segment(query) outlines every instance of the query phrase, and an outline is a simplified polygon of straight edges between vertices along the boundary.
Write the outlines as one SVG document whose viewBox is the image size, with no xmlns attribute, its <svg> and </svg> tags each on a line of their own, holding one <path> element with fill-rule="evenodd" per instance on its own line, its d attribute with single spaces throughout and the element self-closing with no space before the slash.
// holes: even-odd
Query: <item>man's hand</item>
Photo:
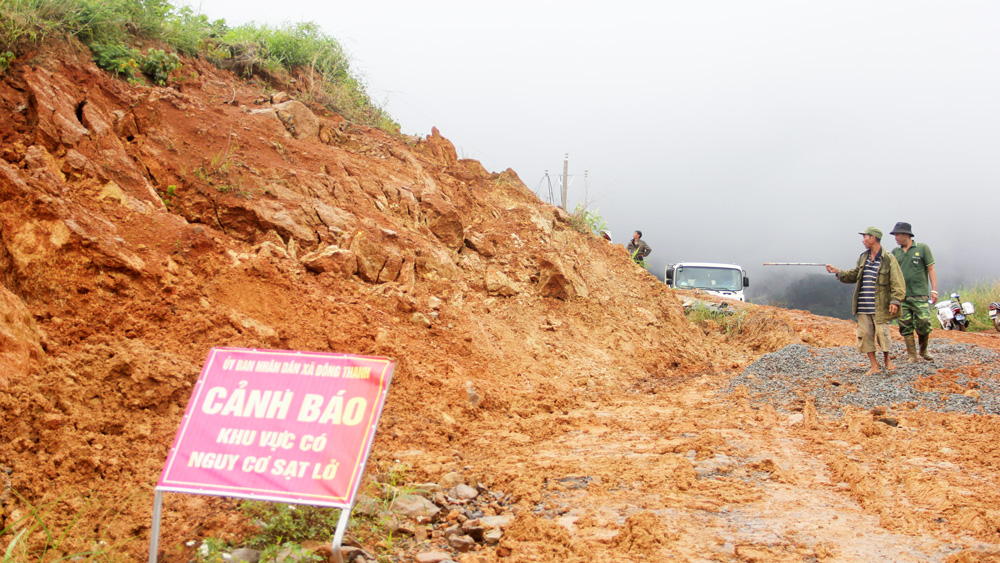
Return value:
<svg viewBox="0 0 1000 563">
<path fill-rule="evenodd" d="M 932 290 L 930 296 L 930 302 L 932 305 L 936 303 L 938 299 L 938 293 L 936 290 Z"/>
<path fill-rule="evenodd" d="M 839 270 L 833 266 L 829 264 L 826 265 L 826 271 L 829 273 L 836 274 L 840 271 Z"/>
<path fill-rule="evenodd" d="M 889 307 L 890 316 L 894 316 L 898 313 L 899 309 L 899 306 L 895 304 L 890 304 Z"/>
</svg>

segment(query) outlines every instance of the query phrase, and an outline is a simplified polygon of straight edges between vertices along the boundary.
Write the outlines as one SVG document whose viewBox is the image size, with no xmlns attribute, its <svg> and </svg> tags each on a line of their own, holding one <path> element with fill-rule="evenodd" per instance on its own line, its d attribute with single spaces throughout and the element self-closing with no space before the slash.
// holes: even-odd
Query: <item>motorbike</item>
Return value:
<svg viewBox="0 0 1000 563">
<path fill-rule="evenodd" d="M 989 304 L 989 315 L 992 322 L 997 331 L 1000 331 L 1000 303 L 994 302 Z"/>
<path fill-rule="evenodd" d="M 944 330 L 954 330 L 965 331 L 970 323 L 969 318 L 974 314 L 975 310 L 974 305 L 970 302 L 961 302 L 960 296 L 957 292 L 950 295 L 951 299 L 938 302 L 935 306 L 940 324 Z"/>
</svg>

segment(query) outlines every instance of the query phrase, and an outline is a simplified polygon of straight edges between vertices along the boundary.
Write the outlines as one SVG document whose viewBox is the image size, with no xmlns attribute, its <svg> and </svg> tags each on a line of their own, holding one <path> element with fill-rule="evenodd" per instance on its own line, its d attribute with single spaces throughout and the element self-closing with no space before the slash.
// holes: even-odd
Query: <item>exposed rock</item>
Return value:
<svg viewBox="0 0 1000 563">
<path fill-rule="evenodd" d="M 352 512 L 365 516 L 372 516 L 378 512 L 379 504 L 377 500 L 363 495 L 358 495 L 355 502 Z"/>
<path fill-rule="evenodd" d="M 295 100 L 276 104 L 274 108 L 277 116 L 289 133 L 298 139 L 318 139 L 319 126 L 319 122 L 314 113 L 304 104 Z"/>
<path fill-rule="evenodd" d="M 448 538 L 449 543 L 453 548 L 462 553 L 470 551 L 476 544 L 475 540 L 467 535 L 456 535 Z"/>
<path fill-rule="evenodd" d="M 0 391 L 6 391 L 10 385 L 12 376 L 21 376 L 30 372 L 32 367 L 44 357 L 40 336 L 33 318 L 22 300 L 0 285 L 0 342 Z"/>
<path fill-rule="evenodd" d="M 435 483 L 427 482 L 429 483 L 418 483 L 414 485 L 414 487 L 418 493 L 426 497 L 427 496 L 435 495 L 435 494 L 444 490 L 441 484 Z"/>
<path fill-rule="evenodd" d="M 231 311 L 229 314 L 230 322 L 244 330 L 251 330 L 261 337 L 277 345 L 278 332 L 275 329 L 246 315 L 236 311 Z"/>
<path fill-rule="evenodd" d="M 288 259 L 289 257 L 284 245 L 279 245 L 270 241 L 266 241 L 252 248 L 253 253 L 260 257 L 266 258 L 270 257 L 282 259 Z"/>
<path fill-rule="evenodd" d="M 485 529 L 478 520 L 468 520 L 461 525 L 461 530 L 475 541 L 480 542 L 484 540 L 485 534 Z"/>
<path fill-rule="evenodd" d="M 364 550 L 354 546 L 342 546 L 340 548 L 341 557 L 344 562 L 349 563 L 355 563 L 355 561 L 366 561 L 364 556 L 365 554 Z"/>
<path fill-rule="evenodd" d="M 260 225 L 270 230 L 272 229 L 288 237 L 293 237 L 302 240 L 315 240 L 318 221 L 301 209 L 289 206 L 281 202 L 261 198 L 251 201 L 251 208 Z M 281 245 L 286 245 L 282 240 Z"/>
<path fill-rule="evenodd" d="M 417 563 L 443 563 L 451 560 L 449 553 L 440 551 L 431 551 L 427 552 L 419 553 L 414 557 Z"/>
<path fill-rule="evenodd" d="M 419 147 L 426 150 L 435 157 L 441 159 L 448 167 L 458 161 L 457 152 L 453 144 L 447 139 L 442 136 L 436 127 L 432 127 L 431 134 L 427 136 L 426 140 L 419 145 Z"/>
<path fill-rule="evenodd" d="M 74 147 L 90 133 L 76 117 L 75 109 L 78 102 L 71 93 L 75 89 L 61 77 L 41 68 L 34 68 L 25 72 L 23 78 L 31 94 L 32 106 L 31 110 L 37 121 L 36 127 L 38 140 L 47 148 L 53 151 L 62 146 Z"/>
<path fill-rule="evenodd" d="M 247 548 L 239 548 L 230 553 L 232 563 L 259 563 L 262 552 L 258 550 Z"/>
<path fill-rule="evenodd" d="M 514 521 L 514 516 L 510 515 L 500 515 L 498 516 L 485 516 L 479 519 L 482 525 L 487 528 L 505 528 Z"/>
<path fill-rule="evenodd" d="M 441 477 L 438 484 L 443 488 L 449 490 L 461 484 L 465 484 L 464 480 L 458 472 L 450 472 Z"/>
<path fill-rule="evenodd" d="M 397 531 L 403 534 L 411 536 L 416 536 L 417 525 L 412 522 L 401 522 L 398 527 Z"/>
<path fill-rule="evenodd" d="M 6 230 L 5 235 L 7 245 L 6 249 L 19 272 L 28 272 L 32 266 L 48 260 L 58 250 L 69 243 L 73 235 L 69 226 L 65 222 L 57 220 L 53 221 L 41 220 L 23 224 L 16 231 Z"/>
<path fill-rule="evenodd" d="M 465 240 L 464 229 L 460 216 L 456 208 L 439 195 L 435 193 L 421 200 L 422 208 L 425 213 L 428 227 L 435 236 L 446 246 L 455 250 L 460 249 Z"/>
<path fill-rule="evenodd" d="M 339 207 L 327 204 L 320 201 L 313 201 L 312 207 L 316 215 L 322 223 L 326 226 L 327 230 L 339 236 L 340 234 L 353 231 L 357 225 L 357 218 L 351 213 Z"/>
<path fill-rule="evenodd" d="M 503 531 L 499 528 L 494 528 L 485 532 L 483 539 L 483 542 L 489 545 L 497 545 L 501 540 L 503 536 Z"/>
<path fill-rule="evenodd" d="M 100 174 L 94 164 L 85 156 L 74 149 L 68 149 L 62 163 L 61 172 L 66 175 L 73 178 L 90 177 L 98 177 Z"/>
<path fill-rule="evenodd" d="M 403 494 L 396 498 L 391 505 L 391 510 L 414 520 L 434 518 L 440 511 L 440 509 L 430 501 L 422 496 L 414 494 Z"/>
<path fill-rule="evenodd" d="M 485 258 L 492 258 L 496 253 L 496 244 L 485 235 L 480 233 L 470 233 L 466 235 L 465 241 L 465 245 Z"/>
<path fill-rule="evenodd" d="M 48 170 L 61 180 L 65 179 L 62 175 L 60 168 L 52 154 L 41 145 L 31 145 L 25 152 L 24 160 L 27 165 L 28 169 L 36 171 L 41 170 Z"/>
<path fill-rule="evenodd" d="M 19 172 L 6 162 L 0 160 L 0 200 L 5 199 L 13 198 L 20 194 L 26 194 L 29 190 L 28 186 L 19 175 Z"/>
<path fill-rule="evenodd" d="M 716 473 L 724 473 L 729 472 L 736 468 L 738 463 L 729 457 L 723 454 L 715 454 L 712 458 L 700 461 L 694 464 L 696 473 L 699 477 L 703 477 L 709 474 Z"/>
<path fill-rule="evenodd" d="M 482 397 L 471 381 L 466 382 L 467 399 L 467 403 L 470 408 L 478 408 L 482 400 Z"/>
<path fill-rule="evenodd" d="M 503 272 L 495 268 L 487 268 L 485 275 L 485 287 L 488 293 L 495 295 L 506 296 L 511 296 L 516 295 L 518 291 L 513 281 Z"/>
<path fill-rule="evenodd" d="M 415 324 L 429 328 L 432 326 L 431 321 L 423 313 L 417 312 L 412 315 L 411 321 Z"/>
<path fill-rule="evenodd" d="M 460 499 L 474 499 L 479 495 L 478 491 L 474 488 L 464 484 L 459 484 L 448 491 L 448 495 L 453 498 Z"/>
<path fill-rule="evenodd" d="M 415 264 L 415 271 L 417 276 L 427 281 L 434 281 L 451 280 L 458 276 L 458 270 L 451 255 L 444 249 L 432 248 L 420 250 L 416 253 Z"/>
<path fill-rule="evenodd" d="M 301 257 L 300 261 L 308 270 L 317 273 L 328 272 L 343 278 L 349 278 L 358 272 L 358 259 L 353 251 L 330 246 L 320 251 L 307 254 Z"/>
<path fill-rule="evenodd" d="M 364 223 L 362 228 L 354 235 L 349 248 L 357 255 L 358 274 L 363 280 L 369 283 L 381 283 L 397 280 L 403 267 L 403 258 L 395 240 L 382 230 L 377 228 L 371 221 Z"/>
<path fill-rule="evenodd" d="M 563 300 L 573 299 L 577 293 L 573 284 L 566 276 L 561 260 L 551 254 L 541 258 L 539 262 L 539 280 L 538 285 L 540 295 L 547 297 L 552 297 Z"/>
</svg>

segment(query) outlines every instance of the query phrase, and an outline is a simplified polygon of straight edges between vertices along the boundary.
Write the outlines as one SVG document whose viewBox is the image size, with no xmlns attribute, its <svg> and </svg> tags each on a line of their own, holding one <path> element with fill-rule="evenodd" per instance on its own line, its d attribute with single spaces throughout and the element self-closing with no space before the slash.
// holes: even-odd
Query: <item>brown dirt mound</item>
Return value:
<svg viewBox="0 0 1000 563">
<path fill-rule="evenodd" d="M 882 427 L 866 413 L 841 420 L 797 419 L 722 391 L 732 376 L 753 359 L 790 343 L 846 345 L 854 340 L 852 323 L 764 307 L 749 308 L 740 333 L 729 335 L 689 323 L 674 292 L 631 263 L 623 248 L 573 230 L 565 211 L 540 203 L 511 170 L 496 174 L 462 158 L 437 131 L 422 139 L 399 138 L 351 123 L 315 105 L 272 103 L 262 88 L 192 59 L 166 88 L 125 84 L 96 69 L 83 49 L 57 45 L 16 62 L 0 82 L 0 423 L 0 530 L 42 506 L 54 531 L 76 523 L 63 549 L 80 551 L 101 540 L 124 559 L 146 559 L 153 489 L 207 351 L 217 346 L 342 352 L 392 357 L 398 364 L 368 469 L 404 463 L 418 482 L 436 480 L 452 469 L 514 498 L 521 510 L 499 546 L 465 556 L 465 561 L 636 560 L 942 560 L 962 549 L 987 549 L 997 542 L 996 418 L 913 412 L 898 408 L 899 428 Z M 170 494 L 165 505 L 162 561 L 187 561 L 193 554 L 186 542 L 211 536 L 237 540 L 249 531 L 233 500 Z M 967 342 L 998 348 L 990 335 L 946 335 Z M 569 477 L 588 483 L 579 489 L 558 485 Z M 407 554 L 428 547 L 410 538 Z M 944 379 L 927 384 L 950 390 Z"/>
</svg>

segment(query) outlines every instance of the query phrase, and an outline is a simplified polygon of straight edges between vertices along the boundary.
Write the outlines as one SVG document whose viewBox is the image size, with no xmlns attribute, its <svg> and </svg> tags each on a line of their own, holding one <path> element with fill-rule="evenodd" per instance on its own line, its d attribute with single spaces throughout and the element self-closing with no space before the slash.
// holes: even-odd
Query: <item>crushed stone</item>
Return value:
<svg viewBox="0 0 1000 563">
<path fill-rule="evenodd" d="M 906 349 L 901 343 L 896 343 L 890 353 L 897 368 L 890 372 L 885 372 L 881 352 L 877 357 L 884 370 L 875 376 L 865 376 L 869 368 L 868 359 L 852 346 L 817 348 L 802 344 L 792 344 L 763 356 L 748 366 L 730 382 L 727 391 L 732 394 L 739 386 L 747 386 L 752 406 L 770 404 L 778 410 L 787 412 L 799 410 L 807 398 L 813 397 L 818 412 L 830 416 L 841 416 L 845 404 L 867 409 L 881 406 L 901 405 L 941 412 L 972 414 L 1000 414 L 1000 355 L 991 350 L 971 345 L 932 340 L 928 349 L 935 360 L 906 363 Z"/>
</svg>

